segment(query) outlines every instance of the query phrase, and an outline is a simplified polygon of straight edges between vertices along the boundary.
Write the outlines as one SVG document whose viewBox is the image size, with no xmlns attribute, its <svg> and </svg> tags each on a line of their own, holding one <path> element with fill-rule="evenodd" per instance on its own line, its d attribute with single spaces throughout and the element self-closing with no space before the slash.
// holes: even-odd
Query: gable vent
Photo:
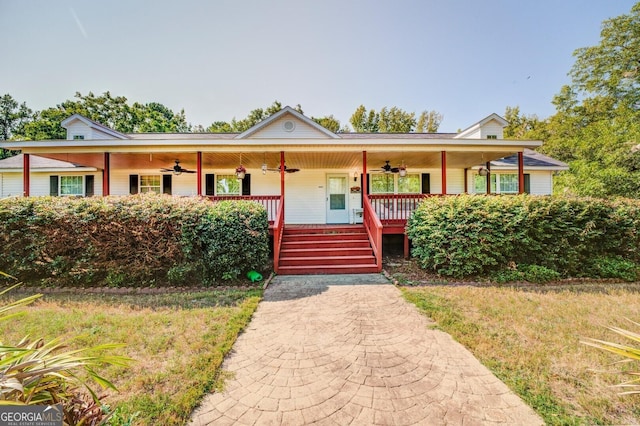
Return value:
<svg viewBox="0 0 640 426">
<path fill-rule="evenodd" d="M 284 130 L 288 132 L 292 132 L 295 128 L 295 122 L 290 120 L 288 120 L 283 122 L 283 126 Z"/>
</svg>

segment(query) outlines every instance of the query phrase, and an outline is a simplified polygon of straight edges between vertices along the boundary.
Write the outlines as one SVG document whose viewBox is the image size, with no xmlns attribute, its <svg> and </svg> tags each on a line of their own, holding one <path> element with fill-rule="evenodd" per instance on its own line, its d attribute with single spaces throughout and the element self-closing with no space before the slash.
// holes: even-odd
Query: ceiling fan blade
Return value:
<svg viewBox="0 0 640 426">
<path fill-rule="evenodd" d="M 183 169 L 180 171 L 183 173 L 196 173 L 196 171 Z"/>
<path fill-rule="evenodd" d="M 287 168 L 286 167 L 285 172 L 290 173 L 294 173 L 300 171 L 300 169 L 294 168 Z"/>
<path fill-rule="evenodd" d="M 163 172 L 172 172 L 175 170 L 166 168 L 161 168 L 160 171 Z"/>
<path fill-rule="evenodd" d="M 389 170 L 393 173 L 397 173 L 399 172 L 399 168 L 392 168 Z"/>
</svg>

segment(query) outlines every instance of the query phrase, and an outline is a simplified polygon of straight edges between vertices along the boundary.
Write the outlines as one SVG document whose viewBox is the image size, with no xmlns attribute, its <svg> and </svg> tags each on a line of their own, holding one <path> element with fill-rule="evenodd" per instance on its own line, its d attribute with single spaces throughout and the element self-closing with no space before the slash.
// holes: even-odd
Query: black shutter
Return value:
<svg viewBox="0 0 640 426">
<path fill-rule="evenodd" d="M 90 197 L 94 195 L 94 176 L 92 175 L 86 175 L 85 178 L 85 195 L 86 197 Z"/>
<path fill-rule="evenodd" d="M 139 179 L 138 175 L 131 175 L 129 176 L 130 194 L 136 194 L 140 191 L 138 185 Z"/>
<path fill-rule="evenodd" d="M 50 195 L 53 196 L 58 196 L 59 194 L 59 176 L 54 175 L 50 175 Z"/>
<path fill-rule="evenodd" d="M 164 194 L 172 195 L 172 175 L 170 174 L 164 174 L 166 175 L 162 175 L 163 193 Z"/>
<path fill-rule="evenodd" d="M 524 174 L 524 192 L 528 194 L 530 194 L 530 174 Z"/>
<path fill-rule="evenodd" d="M 214 196 L 215 194 L 215 175 L 213 174 L 205 174 L 205 195 L 210 196 Z"/>
<path fill-rule="evenodd" d="M 422 185 L 422 194 L 430 194 L 430 174 L 428 173 L 424 173 L 421 175 Z"/>
<path fill-rule="evenodd" d="M 251 195 L 251 175 L 246 173 L 245 172 L 245 176 L 242 180 L 242 194 L 243 196 L 247 196 Z"/>
</svg>

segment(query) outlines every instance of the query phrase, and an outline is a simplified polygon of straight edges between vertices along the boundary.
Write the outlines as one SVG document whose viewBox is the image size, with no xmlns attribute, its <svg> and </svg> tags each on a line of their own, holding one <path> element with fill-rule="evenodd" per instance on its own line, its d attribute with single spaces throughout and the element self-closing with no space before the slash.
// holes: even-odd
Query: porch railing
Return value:
<svg viewBox="0 0 640 426">
<path fill-rule="evenodd" d="M 273 225 L 273 264 L 274 272 L 278 274 L 279 264 L 280 250 L 282 242 L 282 238 L 284 233 L 284 203 L 279 202 L 277 211 Z"/>
<path fill-rule="evenodd" d="M 368 197 L 372 208 L 376 213 L 382 224 L 398 224 L 405 223 L 410 218 L 412 213 L 418 206 L 421 200 L 427 197 L 438 195 L 436 194 L 370 194 Z"/>
<path fill-rule="evenodd" d="M 371 202 L 368 200 L 369 196 L 368 195 L 364 195 L 363 223 L 367 232 L 376 260 L 377 271 L 382 271 L 382 238 L 383 226 L 372 206 Z"/>
<path fill-rule="evenodd" d="M 230 196 L 207 196 L 207 198 L 214 202 L 229 200 L 245 200 L 257 202 L 263 205 L 267 212 L 269 223 L 271 226 L 275 223 L 277 214 L 281 203 L 281 195 L 265 195 L 243 196 L 236 196 L 232 195 Z"/>
</svg>

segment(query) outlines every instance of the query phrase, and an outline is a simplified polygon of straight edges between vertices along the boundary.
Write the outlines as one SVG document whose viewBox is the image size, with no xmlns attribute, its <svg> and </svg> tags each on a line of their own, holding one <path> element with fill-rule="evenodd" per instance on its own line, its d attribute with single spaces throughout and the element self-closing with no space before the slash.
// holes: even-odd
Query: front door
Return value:
<svg viewBox="0 0 640 426">
<path fill-rule="evenodd" d="M 331 224 L 344 224 L 349 223 L 348 196 L 349 191 L 348 184 L 348 175 L 344 174 L 336 175 L 327 175 L 327 216 L 326 223 Z"/>
</svg>

